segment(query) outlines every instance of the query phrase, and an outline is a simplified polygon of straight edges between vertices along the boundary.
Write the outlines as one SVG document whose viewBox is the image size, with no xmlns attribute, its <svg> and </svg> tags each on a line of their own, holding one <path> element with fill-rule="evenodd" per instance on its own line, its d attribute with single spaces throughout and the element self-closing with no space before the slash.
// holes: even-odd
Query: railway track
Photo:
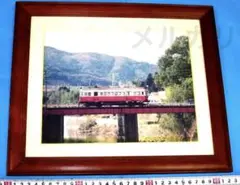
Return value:
<svg viewBox="0 0 240 185">
<path fill-rule="evenodd" d="M 47 109 L 56 108 L 133 108 L 142 107 L 147 108 L 147 107 L 151 108 L 166 107 L 193 107 L 196 105 L 189 103 L 172 103 L 170 104 L 151 104 L 133 105 L 105 105 L 97 106 L 91 105 L 93 106 L 79 106 L 76 104 L 60 104 L 62 105 L 56 104 L 47 104 L 43 105 L 43 108 L 49 108 Z"/>
</svg>

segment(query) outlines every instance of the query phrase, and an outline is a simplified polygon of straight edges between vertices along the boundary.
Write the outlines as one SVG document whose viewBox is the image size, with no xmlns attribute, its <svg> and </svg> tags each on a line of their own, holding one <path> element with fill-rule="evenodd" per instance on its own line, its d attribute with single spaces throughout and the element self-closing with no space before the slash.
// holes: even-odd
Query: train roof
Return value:
<svg viewBox="0 0 240 185">
<path fill-rule="evenodd" d="M 88 88 L 82 88 L 79 90 L 85 90 L 83 91 L 89 90 L 87 91 L 92 90 L 122 90 L 120 91 L 127 90 L 147 90 L 143 87 L 96 87 L 98 88 L 94 87 L 92 88 L 86 87 Z"/>
</svg>

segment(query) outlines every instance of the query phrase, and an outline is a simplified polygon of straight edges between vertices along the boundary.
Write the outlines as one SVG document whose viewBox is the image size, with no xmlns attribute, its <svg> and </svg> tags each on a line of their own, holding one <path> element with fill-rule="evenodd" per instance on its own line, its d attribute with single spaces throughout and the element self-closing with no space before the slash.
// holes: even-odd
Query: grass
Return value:
<svg viewBox="0 0 240 185">
<path fill-rule="evenodd" d="M 69 134 L 67 138 L 65 138 L 64 143 L 116 143 L 118 139 L 118 123 L 116 118 L 102 119 L 102 115 L 90 115 L 88 116 L 81 116 L 71 117 L 65 120 L 67 120 L 68 132 L 73 134 Z M 184 136 L 183 129 L 180 123 L 176 122 L 170 114 L 162 114 L 160 117 L 156 114 L 138 114 L 138 128 L 139 142 L 180 142 L 184 140 Z M 198 137 L 194 137 L 191 141 L 196 141 Z M 100 121 L 96 121 L 97 118 Z"/>
</svg>

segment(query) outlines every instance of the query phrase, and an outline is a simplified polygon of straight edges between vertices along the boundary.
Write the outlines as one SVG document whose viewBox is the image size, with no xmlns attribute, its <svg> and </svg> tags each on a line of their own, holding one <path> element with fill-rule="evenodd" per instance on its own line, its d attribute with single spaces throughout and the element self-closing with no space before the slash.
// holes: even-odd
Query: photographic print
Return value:
<svg viewBox="0 0 240 185">
<path fill-rule="evenodd" d="M 191 172 L 228 172 L 232 170 L 229 140 L 220 65 L 213 8 L 209 6 L 172 5 L 116 3 L 16 2 L 16 9 L 11 90 L 8 149 L 8 175 L 54 175 L 107 174 L 133 174 Z"/>
<path fill-rule="evenodd" d="M 176 142 L 197 141 L 197 123 L 195 113 L 193 83 L 192 75 L 189 36 L 184 28 L 165 20 L 143 19 L 97 18 L 80 18 L 75 20 L 74 25 L 70 23 L 73 30 L 66 31 L 46 32 L 44 50 L 43 105 L 43 118 L 42 143 L 72 143 L 117 142 Z M 52 112 L 57 113 L 61 119 L 58 124 L 48 126 L 48 121 L 51 117 Z M 66 20 L 61 18 L 57 20 L 61 26 L 65 24 Z"/>
</svg>

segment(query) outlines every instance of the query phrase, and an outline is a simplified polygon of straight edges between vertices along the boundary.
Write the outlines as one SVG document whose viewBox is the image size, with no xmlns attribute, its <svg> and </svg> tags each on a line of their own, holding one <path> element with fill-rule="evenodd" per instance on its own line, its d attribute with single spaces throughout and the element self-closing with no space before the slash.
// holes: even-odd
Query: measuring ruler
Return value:
<svg viewBox="0 0 240 185">
<path fill-rule="evenodd" d="M 18 179 L 14 180 L 10 179 L 0 179 L 0 185 L 240 185 L 240 176 L 199 176 L 193 177 L 169 177 L 157 178 L 153 177 L 141 178 L 103 178 L 77 179 L 35 179 L 37 180 L 31 179 L 28 180 L 24 179 L 25 180 Z"/>
</svg>

